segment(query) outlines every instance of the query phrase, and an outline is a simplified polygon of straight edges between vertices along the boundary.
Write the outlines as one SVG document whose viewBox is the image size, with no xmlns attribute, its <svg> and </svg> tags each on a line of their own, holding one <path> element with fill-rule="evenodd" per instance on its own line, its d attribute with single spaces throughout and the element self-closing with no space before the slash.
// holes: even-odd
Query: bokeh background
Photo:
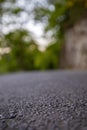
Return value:
<svg viewBox="0 0 87 130">
<path fill-rule="evenodd" d="M 0 0 L 0 73 L 4 73 L 18 71 L 43 70 L 64 69 L 87 69 L 87 0 Z"/>
</svg>

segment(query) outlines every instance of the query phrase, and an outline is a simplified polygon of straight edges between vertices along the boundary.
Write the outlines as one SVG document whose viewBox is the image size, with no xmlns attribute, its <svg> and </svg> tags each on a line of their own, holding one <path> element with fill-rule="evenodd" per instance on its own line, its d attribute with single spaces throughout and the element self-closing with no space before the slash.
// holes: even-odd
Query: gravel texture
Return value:
<svg viewBox="0 0 87 130">
<path fill-rule="evenodd" d="M 1 75 L 0 78 L 0 130 L 87 130 L 87 72 L 69 71 L 49 71 L 47 72 L 23 72 L 5 75 Z"/>
</svg>

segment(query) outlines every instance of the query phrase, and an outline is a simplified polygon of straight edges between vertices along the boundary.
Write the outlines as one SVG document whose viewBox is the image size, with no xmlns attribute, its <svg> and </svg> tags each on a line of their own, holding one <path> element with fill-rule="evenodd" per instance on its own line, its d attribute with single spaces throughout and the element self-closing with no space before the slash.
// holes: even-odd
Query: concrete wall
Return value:
<svg viewBox="0 0 87 130">
<path fill-rule="evenodd" d="M 68 29 L 65 34 L 65 42 L 62 52 L 62 54 L 61 67 L 66 68 L 81 69 L 87 69 L 87 19 L 85 19 L 81 20 L 82 21 L 76 23 L 76 25 L 72 28 Z"/>
</svg>

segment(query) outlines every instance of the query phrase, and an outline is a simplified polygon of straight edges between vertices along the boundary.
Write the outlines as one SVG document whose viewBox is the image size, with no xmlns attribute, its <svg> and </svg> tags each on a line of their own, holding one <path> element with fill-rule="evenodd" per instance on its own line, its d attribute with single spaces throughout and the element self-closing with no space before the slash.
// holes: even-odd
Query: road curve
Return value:
<svg viewBox="0 0 87 130">
<path fill-rule="evenodd" d="M 0 130 L 87 130 L 87 72 L 85 71 L 48 71 L 46 72 L 23 72 L 11 74 L 3 75 L 0 76 Z"/>
</svg>

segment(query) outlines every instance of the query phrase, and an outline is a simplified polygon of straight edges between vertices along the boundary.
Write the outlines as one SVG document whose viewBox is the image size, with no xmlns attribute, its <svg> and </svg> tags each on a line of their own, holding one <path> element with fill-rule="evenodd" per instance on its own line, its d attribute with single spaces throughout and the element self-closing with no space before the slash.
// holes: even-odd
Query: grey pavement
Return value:
<svg viewBox="0 0 87 130">
<path fill-rule="evenodd" d="M 87 71 L 49 71 L 45 72 L 23 72 L 11 74 L 3 75 L 0 76 L 0 130 L 87 130 Z"/>
</svg>

